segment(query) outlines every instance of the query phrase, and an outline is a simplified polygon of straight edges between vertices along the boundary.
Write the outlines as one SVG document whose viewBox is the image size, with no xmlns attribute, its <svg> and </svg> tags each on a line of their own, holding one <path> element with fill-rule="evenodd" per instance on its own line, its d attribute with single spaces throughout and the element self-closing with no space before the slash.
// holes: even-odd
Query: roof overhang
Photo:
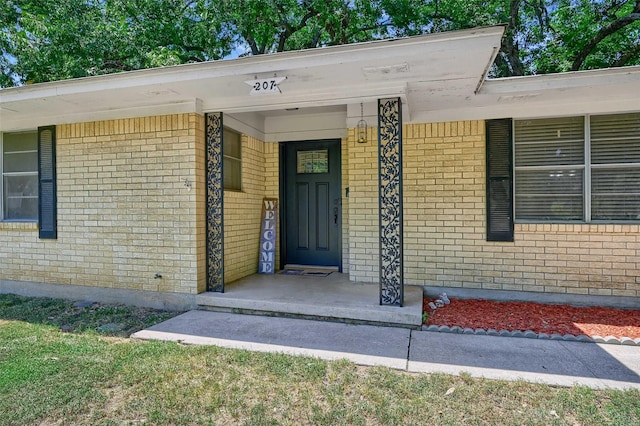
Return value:
<svg viewBox="0 0 640 426">
<path fill-rule="evenodd" d="M 330 111 L 346 110 L 346 106 L 388 97 L 401 97 L 405 107 L 405 120 L 410 121 L 412 113 L 422 111 L 428 105 L 438 106 L 442 102 L 472 98 L 480 89 L 498 51 L 505 26 L 494 26 L 400 39 L 364 43 L 160 68 L 17 87 L 0 90 L 0 130 L 17 130 L 46 125 L 171 113 L 221 111 L 227 113 L 258 112 L 267 116 L 285 110 L 323 107 Z M 250 95 L 251 87 L 244 81 L 274 76 L 287 78 L 279 85 L 281 93 L 255 96 Z"/>
<path fill-rule="evenodd" d="M 426 104 L 412 116 L 414 120 L 428 122 L 475 119 L 512 118 L 529 118 L 584 114 L 601 114 L 631 111 L 640 111 L 640 66 L 624 67 L 530 76 L 493 79 L 485 81 L 480 91 L 474 96 L 463 99 L 440 99 L 440 104 Z"/>
</svg>

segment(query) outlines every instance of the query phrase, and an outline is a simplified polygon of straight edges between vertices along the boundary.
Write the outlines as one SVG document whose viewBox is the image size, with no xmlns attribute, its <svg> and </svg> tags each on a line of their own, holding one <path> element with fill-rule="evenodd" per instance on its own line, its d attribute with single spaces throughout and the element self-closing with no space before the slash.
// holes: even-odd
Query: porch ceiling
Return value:
<svg viewBox="0 0 640 426">
<path fill-rule="evenodd" d="M 495 26 L 408 38 L 291 52 L 161 68 L 40 84 L 0 90 L 0 130 L 17 130 L 36 126 L 177 112 L 223 111 L 228 113 L 257 112 L 268 115 L 290 108 L 323 107 L 328 110 L 386 97 L 401 97 L 410 114 L 435 108 L 442 102 L 451 105 L 474 96 L 480 87 L 500 45 L 504 26 Z M 244 81 L 274 76 L 288 77 L 279 85 L 282 93 L 256 96 L 249 95 L 251 88 Z"/>
</svg>

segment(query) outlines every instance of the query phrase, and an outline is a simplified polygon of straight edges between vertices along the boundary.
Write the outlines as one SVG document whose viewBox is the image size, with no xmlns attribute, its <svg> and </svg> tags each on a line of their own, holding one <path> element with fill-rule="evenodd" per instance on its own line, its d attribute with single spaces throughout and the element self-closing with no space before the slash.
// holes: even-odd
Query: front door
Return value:
<svg viewBox="0 0 640 426">
<path fill-rule="evenodd" d="M 341 161 L 340 140 L 327 140 L 283 143 L 284 187 L 284 245 L 285 264 L 325 266 L 341 267 Z"/>
</svg>

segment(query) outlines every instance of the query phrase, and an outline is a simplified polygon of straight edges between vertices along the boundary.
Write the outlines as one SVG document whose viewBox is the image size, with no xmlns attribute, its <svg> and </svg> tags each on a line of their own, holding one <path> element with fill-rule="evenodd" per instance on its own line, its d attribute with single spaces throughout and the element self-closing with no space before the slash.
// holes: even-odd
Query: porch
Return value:
<svg viewBox="0 0 640 426">
<path fill-rule="evenodd" d="M 327 321 L 399 326 L 410 328 L 420 328 L 422 321 L 422 287 L 412 286 L 404 286 L 404 307 L 388 306 L 381 306 L 379 285 L 373 284 L 350 282 L 348 275 L 334 272 L 326 276 L 286 275 L 282 274 L 266 275 L 253 275 L 225 285 L 225 293 L 208 292 L 196 295 L 196 302 L 200 309 L 218 311 L 262 315 L 319 319 Z"/>
</svg>

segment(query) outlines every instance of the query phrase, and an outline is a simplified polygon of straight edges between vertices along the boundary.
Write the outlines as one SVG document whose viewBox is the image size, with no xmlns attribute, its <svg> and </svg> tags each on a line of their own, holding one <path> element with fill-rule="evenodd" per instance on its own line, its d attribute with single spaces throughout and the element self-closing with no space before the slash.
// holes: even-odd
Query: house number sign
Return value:
<svg viewBox="0 0 640 426">
<path fill-rule="evenodd" d="M 276 235 L 276 222 L 278 215 L 278 199 L 264 198 L 263 203 L 261 221 L 260 248 L 259 253 L 259 260 L 258 273 L 263 274 L 273 274 L 275 270 L 275 257 Z"/>
<path fill-rule="evenodd" d="M 244 82 L 253 88 L 250 92 L 250 95 L 260 95 L 265 94 L 282 93 L 278 85 L 287 78 L 286 76 L 280 77 L 275 77 L 260 79 L 247 80 Z"/>
</svg>

